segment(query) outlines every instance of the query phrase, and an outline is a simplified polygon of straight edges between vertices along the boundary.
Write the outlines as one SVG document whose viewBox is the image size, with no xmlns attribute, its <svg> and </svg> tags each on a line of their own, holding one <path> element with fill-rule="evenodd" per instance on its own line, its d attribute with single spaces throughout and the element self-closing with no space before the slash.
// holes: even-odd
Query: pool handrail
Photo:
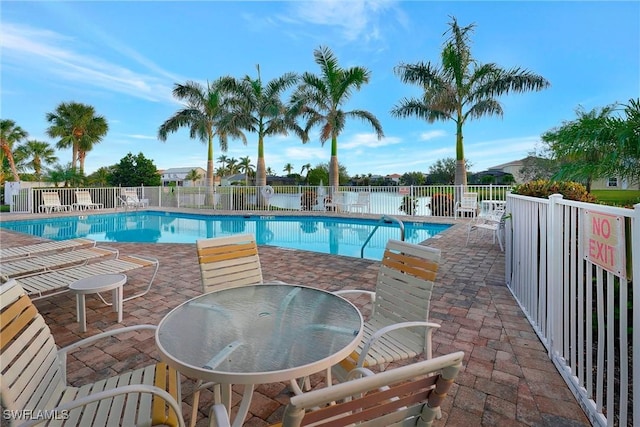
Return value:
<svg viewBox="0 0 640 427">
<path fill-rule="evenodd" d="M 382 223 L 387 223 L 394 222 L 398 223 L 400 230 L 401 234 L 400 239 L 401 241 L 405 241 L 405 232 L 404 223 L 398 218 L 393 216 L 387 215 L 382 215 L 377 224 L 369 234 L 362 246 L 360 253 L 362 258 L 364 258 L 364 249 L 374 234 Z"/>
</svg>

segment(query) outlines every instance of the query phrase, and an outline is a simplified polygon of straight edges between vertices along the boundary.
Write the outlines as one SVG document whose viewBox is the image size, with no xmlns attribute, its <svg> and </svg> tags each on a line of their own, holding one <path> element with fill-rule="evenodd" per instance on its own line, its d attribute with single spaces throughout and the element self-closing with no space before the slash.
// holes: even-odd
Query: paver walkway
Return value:
<svg viewBox="0 0 640 427">
<path fill-rule="evenodd" d="M 460 219 L 455 226 L 424 243 L 442 250 L 442 260 L 432 301 L 431 320 L 443 325 L 434 335 L 434 355 L 460 350 L 465 352 L 464 367 L 443 407 L 443 417 L 435 426 L 590 426 L 582 410 L 548 358 L 544 348 L 504 283 L 504 255 L 491 240 L 473 241 L 466 247 L 466 227 Z M 40 300 L 36 304 L 50 326 L 59 346 L 64 346 L 83 337 L 120 326 L 144 323 L 157 324 L 166 313 L 179 304 L 200 293 L 199 273 L 194 245 L 108 243 L 125 254 L 142 254 L 160 259 L 160 269 L 151 291 L 145 296 L 124 303 L 124 324 L 116 324 L 116 315 L 96 298 L 87 298 L 87 333 L 81 334 L 75 319 L 75 298 L 66 294 Z M 373 289 L 379 262 L 264 246 L 259 249 L 265 281 L 274 279 L 332 290 L 347 288 Z M 132 334 L 122 341 L 111 339 L 97 347 L 79 350 L 69 358 L 68 376 L 71 383 L 78 385 L 118 372 L 147 364 L 150 357 L 157 358 L 153 337 L 147 334 Z M 245 426 L 265 426 L 280 420 L 283 408 L 290 396 L 286 384 L 279 383 L 258 386 Z M 0 230 L 0 244 L 5 247 L 31 243 L 38 239 L 26 235 Z M 137 271 L 129 275 L 129 283 L 125 288 L 125 297 L 146 283 L 146 272 Z M 183 384 L 183 411 L 187 419 L 191 411 L 192 380 L 184 379 Z M 212 401 L 212 393 L 202 392 L 198 426 L 207 425 L 206 412 Z M 312 378 L 314 386 L 321 386 L 322 376 Z M 240 396 L 234 387 L 234 402 L 239 404 Z"/>
</svg>

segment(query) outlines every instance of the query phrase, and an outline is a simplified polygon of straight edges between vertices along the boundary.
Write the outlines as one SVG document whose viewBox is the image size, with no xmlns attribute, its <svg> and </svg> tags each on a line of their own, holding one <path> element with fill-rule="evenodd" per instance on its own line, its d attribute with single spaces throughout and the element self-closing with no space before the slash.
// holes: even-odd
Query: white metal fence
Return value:
<svg viewBox="0 0 640 427">
<path fill-rule="evenodd" d="M 551 358 L 594 425 L 623 426 L 640 424 L 640 397 L 633 395 L 633 385 L 640 382 L 640 352 L 633 352 L 633 343 L 640 343 L 640 310 L 633 307 L 640 304 L 640 291 L 633 289 L 633 275 L 640 276 L 640 203 L 633 210 L 564 200 L 560 194 L 543 199 L 508 194 L 506 211 L 511 214 L 506 227 L 506 282 L 548 351 Z"/>
<path fill-rule="evenodd" d="M 215 187 L 213 195 L 207 195 L 208 187 L 135 187 L 139 198 L 147 200 L 149 207 L 175 207 L 240 211 L 301 210 L 326 211 L 325 201 L 333 195 L 330 187 L 320 186 L 282 186 L 270 187 L 221 186 Z M 462 186 L 432 186 L 342 187 L 338 189 L 344 196 L 343 209 L 349 212 L 356 212 L 349 206 L 355 206 L 359 193 L 369 193 L 368 204 L 356 211 L 373 214 L 436 216 L 454 217 L 455 195 L 462 193 Z M 39 213 L 42 203 L 42 193 L 54 191 L 59 194 L 61 204 L 71 206 L 76 202 L 76 188 L 25 188 L 9 190 L 5 188 L 7 202 L 11 212 Z M 89 188 L 93 203 L 102 203 L 106 209 L 117 209 L 122 207 L 121 199 L 122 187 L 107 187 L 105 188 Z M 479 200 L 490 199 L 505 200 L 509 186 L 465 186 L 465 191 L 478 192 Z"/>
</svg>

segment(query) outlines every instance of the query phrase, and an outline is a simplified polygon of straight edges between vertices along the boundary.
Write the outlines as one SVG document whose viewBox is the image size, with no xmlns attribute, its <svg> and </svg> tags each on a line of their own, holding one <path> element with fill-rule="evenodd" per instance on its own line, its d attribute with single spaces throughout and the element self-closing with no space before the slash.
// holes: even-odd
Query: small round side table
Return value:
<svg viewBox="0 0 640 427">
<path fill-rule="evenodd" d="M 112 291 L 112 302 L 113 310 L 118 313 L 118 323 L 122 323 L 123 311 L 123 287 L 127 280 L 126 274 L 102 274 L 80 279 L 69 285 L 69 290 L 76 294 L 77 321 L 81 324 L 81 332 L 86 332 L 86 318 L 85 295 L 109 291 Z"/>
</svg>

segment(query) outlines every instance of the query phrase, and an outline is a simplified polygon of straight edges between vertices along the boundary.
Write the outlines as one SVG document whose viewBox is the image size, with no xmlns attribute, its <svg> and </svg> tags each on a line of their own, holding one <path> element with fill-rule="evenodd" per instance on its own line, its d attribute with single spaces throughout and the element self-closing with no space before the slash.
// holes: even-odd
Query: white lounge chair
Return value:
<svg viewBox="0 0 640 427">
<path fill-rule="evenodd" d="M 63 293 L 68 291 L 68 286 L 77 280 L 88 277 L 101 274 L 111 274 L 122 273 L 140 268 L 147 267 L 153 268 L 152 276 L 145 290 L 132 296 L 123 299 L 124 302 L 144 295 L 149 291 L 157 273 L 159 262 L 156 258 L 145 257 L 137 255 L 128 255 L 124 256 L 120 255 L 117 259 L 108 260 L 52 271 L 43 272 L 21 277 L 17 280 L 31 298 L 35 300 Z"/>
<path fill-rule="evenodd" d="M 136 189 L 123 189 L 120 196 L 120 203 L 122 207 L 129 208 L 138 208 L 142 207 L 143 208 L 148 206 L 148 200 L 139 198 Z"/>
<path fill-rule="evenodd" d="M 472 192 L 464 192 L 461 197 L 460 201 L 456 202 L 454 215 L 455 215 L 456 220 L 459 214 L 462 218 L 467 214 L 469 214 L 475 218 L 477 214 L 478 208 L 478 193 Z"/>
<path fill-rule="evenodd" d="M 69 251 L 56 253 L 35 257 L 18 259 L 4 262 L 0 265 L 0 277 L 5 280 L 26 275 L 87 264 L 91 261 L 108 257 L 117 258 L 118 254 L 118 249 L 103 248 L 97 247 L 79 249 L 74 251 Z"/>
<path fill-rule="evenodd" d="M 356 370 L 352 374 L 356 378 L 343 383 L 319 389 L 292 397 L 283 414 L 282 427 L 297 427 L 304 425 L 377 427 L 382 426 L 413 426 L 430 427 L 440 412 L 440 408 L 461 368 L 464 352 L 456 352 L 428 360 L 415 363 L 375 374 L 367 369 Z M 212 407 L 210 413 L 210 425 L 222 427 L 231 425 L 224 405 L 218 404 Z"/>
<path fill-rule="evenodd" d="M 366 211 L 368 214 L 370 211 L 370 192 L 358 192 L 356 202 L 349 204 L 349 210 L 356 209 L 363 213 Z"/>
<path fill-rule="evenodd" d="M 115 375 L 100 381 L 76 387 L 68 385 L 66 379 L 67 355 L 77 349 L 101 339 L 124 333 L 130 334 L 138 330 L 156 330 L 154 325 L 131 326 L 108 331 L 82 340 L 59 350 L 49 328 L 33 303 L 16 281 L 12 280 L 0 286 L 0 307 L 2 312 L 0 338 L 2 345 L 0 356 L 2 371 L 0 376 L 2 408 L 6 414 L 13 413 L 18 418 L 8 421 L 9 425 L 17 425 L 24 427 L 40 424 L 49 419 L 46 414 L 55 418 L 54 425 L 93 426 L 112 426 L 155 425 L 184 426 L 181 407 L 180 374 L 163 363 L 157 363 L 119 375 Z"/>
<path fill-rule="evenodd" d="M 330 196 L 325 197 L 324 204 L 326 210 L 328 210 L 340 212 L 346 210 L 347 205 L 346 201 L 347 195 L 345 192 L 340 191 L 336 191 Z"/>
<path fill-rule="evenodd" d="M 55 251 L 73 250 L 91 246 L 96 246 L 96 241 L 83 238 L 77 238 L 75 239 L 71 239 L 59 241 L 51 241 L 15 247 L 6 247 L 0 248 L 0 260 L 4 262 L 9 260 L 26 257 L 29 257 Z"/>
<path fill-rule="evenodd" d="M 76 203 L 72 204 L 72 208 L 76 210 L 97 209 L 103 209 L 104 207 L 103 203 L 94 203 L 92 200 L 91 193 L 87 190 L 79 190 L 75 192 L 76 199 Z"/>
<path fill-rule="evenodd" d="M 345 296 L 356 294 L 369 295 L 373 306 L 370 318 L 365 322 L 363 340 L 356 351 L 331 370 L 340 379 L 344 379 L 346 374 L 354 368 L 368 367 L 377 365 L 383 368 L 390 362 L 410 359 L 424 353 L 426 359 L 431 358 L 432 352 L 431 338 L 433 330 L 441 326 L 428 321 L 431 296 L 440 258 L 440 251 L 429 247 L 390 239 L 387 244 L 378 274 L 375 292 L 360 290 L 341 290 L 334 293 Z"/>
<path fill-rule="evenodd" d="M 71 205 L 65 205 L 61 204 L 60 198 L 58 192 L 42 192 L 41 194 L 43 203 L 39 207 L 39 211 L 47 213 L 57 212 L 70 211 L 71 209 Z"/>
</svg>

